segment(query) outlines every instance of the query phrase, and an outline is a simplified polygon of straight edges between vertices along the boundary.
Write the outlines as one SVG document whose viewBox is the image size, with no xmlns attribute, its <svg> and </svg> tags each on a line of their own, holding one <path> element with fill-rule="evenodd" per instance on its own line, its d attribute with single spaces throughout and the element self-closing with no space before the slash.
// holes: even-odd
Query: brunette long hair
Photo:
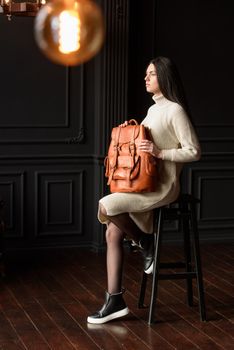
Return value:
<svg viewBox="0 0 234 350">
<path fill-rule="evenodd" d="M 186 98 L 182 82 L 176 66 L 174 62 L 170 59 L 162 56 L 158 56 L 149 62 L 154 65 L 157 73 L 159 87 L 164 97 L 173 102 L 176 102 L 181 105 L 189 116 L 191 117 Z"/>
</svg>

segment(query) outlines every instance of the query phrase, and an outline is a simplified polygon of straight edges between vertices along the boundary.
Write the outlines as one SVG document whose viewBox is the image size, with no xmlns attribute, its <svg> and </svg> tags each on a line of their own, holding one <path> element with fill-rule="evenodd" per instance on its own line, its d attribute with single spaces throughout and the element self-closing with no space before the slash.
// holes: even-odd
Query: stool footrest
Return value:
<svg viewBox="0 0 234 350">
<path fill-rule="evenodd" d="M 162 280 L 177 279 L 190 279 L 198 277 L 196 276 L 198 275 L 194 272 L 177 272 L 179 273 L 164 274 L 160 274 L 159 272 L 158 279 Z"/>
<path fill-rule="evenodd" d="M 186 267 L 186 263 L 184 262 L 163 262 L 161 263 L 160 261 L 160 268 L 184 268 Z"/>
<path fill-rule="evenodd" d="M 177 208 L 166 208 L 166 210 L 164 212 L 164 219 L 167 220 L 178 220 L 182 218 L 180 217 L 189 217 L 190 213 L 191 215 L 190 211 L 181 211 L 181 209 Z"/>
</svg>

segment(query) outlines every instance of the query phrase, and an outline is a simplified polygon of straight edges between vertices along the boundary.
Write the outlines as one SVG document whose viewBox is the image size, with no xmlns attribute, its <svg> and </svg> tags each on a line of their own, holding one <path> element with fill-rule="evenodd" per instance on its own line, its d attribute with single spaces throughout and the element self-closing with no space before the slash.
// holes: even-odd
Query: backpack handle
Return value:
<svg viewBox="0 0 234 350">
<path fill-rule="evenodd" d="M 128 122 L 129 126 L 131 123 L 131 125 L 136 124 L 134 125 L 138 125 L 138 122 L 134 119 L 130 119 Z"/>
</svg>

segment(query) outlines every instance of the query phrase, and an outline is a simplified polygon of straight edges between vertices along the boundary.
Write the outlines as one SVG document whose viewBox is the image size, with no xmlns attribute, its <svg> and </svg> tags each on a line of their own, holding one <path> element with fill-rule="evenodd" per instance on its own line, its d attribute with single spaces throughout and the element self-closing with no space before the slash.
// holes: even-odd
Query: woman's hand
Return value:
<svg viewBox="0 0 234 350">
<path fill-rule="evenodd" d="M 125 127 L 129 124 L 128 121 L 125 121 L 125 122 L 119 125 L 119 127 Z"/>
<path fill-rule="evenodd" d="M 153 156 L 157 158 L 162 158 L 161 155 L 161 150 L 159 150 L 157 146 L 151 141 L 147 140 L 142 140 L 138 147 L 139 150 L 142 151 L 150 153 Z"/>
</svg>

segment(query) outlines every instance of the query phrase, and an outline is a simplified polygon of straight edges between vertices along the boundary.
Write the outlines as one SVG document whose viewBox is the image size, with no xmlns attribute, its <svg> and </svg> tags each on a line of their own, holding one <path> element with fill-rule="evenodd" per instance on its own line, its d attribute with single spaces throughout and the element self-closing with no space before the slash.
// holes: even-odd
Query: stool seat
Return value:
<svg viewBox="0 0 234 350">
<path fill-rule="evenodd" d="M 148 324 L 152 324 L 155 311 L 156 300 L 159 280 L 185 279 L 187 284 L 187 299 L 189 307 L 193 305 L 193 290 L 192 279 L 195 278 L 197 282 L 200 317 L 202 321 L 206 321 L 206 314 L 202 270 L 201 264 L 199 238 L 196 215 L 196 207 L 199 202 L 199 200 L 190 194 L 181 194 L 176 201 L 169 205 L 154 209 L 154 251 L 154 265 L 152 279 L 151 295 L 149 311 Z M 169 220 L 170 221 L 175 220 L 179 222 L 179 229 L 183 234 L 184 256 L 184 261 L 164 263 L 160 262 L 160 251 L 162 242 L 163 228 L 164 222 Z M 143 273 L 140 294 L 138 304 L 139 308 L 143 307 L 148 276 L 144 271 Z M 176 272 L 164 274 L 160 270 L 164 268 L 168 268 L 172 269 L 177 268 L 183 268 L 182 272 Z M 192 264 L 192 252 L 193 250 L 194 262 L 194 268 Z"/>
</svg>

